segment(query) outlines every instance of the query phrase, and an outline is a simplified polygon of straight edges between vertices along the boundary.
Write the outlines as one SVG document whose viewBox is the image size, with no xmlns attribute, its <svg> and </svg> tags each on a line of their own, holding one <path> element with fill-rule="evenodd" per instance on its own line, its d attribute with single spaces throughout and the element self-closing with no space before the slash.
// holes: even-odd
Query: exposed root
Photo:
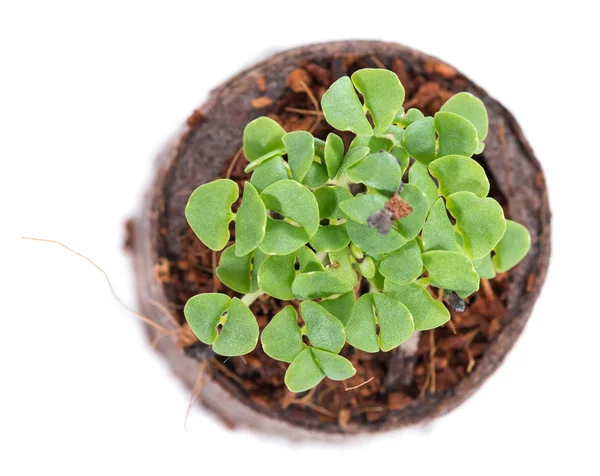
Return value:
<svg viewBox="0 0 600 476">
<path fill-rule="evenodd" d="M 319 103 L 313 93 L 309 87 L 304 81 L 300 80 L 299 82 L 304 90 L 308 96 L 313 105 L 315 112 L 320 113 L 321 111 Z M 314 124 L 310 127 L 308 132 L 313 133 L 318 126 L 321 122 L 323 115 L 317 115 Z"/>
<path fill-rule="evenodd" d="M 481 286 L 486 299 L 487 300 L 493 300 L 495 299 L 495 295 L 490 283 L 488 279 L 481 279 Z"/>
<path fill-rule="evenodd" d="M 22 239 L 41 242 L 52 243 L 59 245 L 74 254 L 79 256 L 87 261 L 103 274 L 108 284 L 110 290 L 115 300 L 125 309 L 146 324 L 163 333 L 172 337 L 176 337 L 178 332 L 167 329 L 144 316 L 138 313 L 123 302 L 116 293 L 109 278 L 107 273 L 98 265 L 88 257 L 76 251 L 59 241 L 55 240 L 23 236 Z"/>
<path fill-rule="evenodd" d="M 430 382 L 429 393 L 435 393 L 436 389 L 436 379 L 435 358 L 435 354 L 437 350 L 435 343 L 435 331 L 433 328 L 429 333 L 429 342 L 430 346 L 429 353 L 429 357 L 430 363 L 429 361 Z"/>
<path fill-rule="evenodd" d="M 351 387 L 347 387 L 345 381 L 343 381 L 345 391 L 349 391 L 357 389 L 367 384 L 374 379 L 374 376 L 372 376 L 372 377 L 365 381 L 355 386 Z"/>
<path fill-rule="evenodd" d="M 285 111 L 290 112 L 297 113 L 305 115 L 308 115 L 323 116 L 323 113 L 320 111 L 310 110 L 291 107 L 287 107 L 286 106 Z"/>
<path fill-rule="evenodd" d="M 233 157 L 231 162 L 228 168 L 226 173 L 225 178 L 228 179 L 230 178 L 234 168 L 241 155 L 243 151 L 243 147 L 240 147 L 237 151 Z"/>
<path fill-rule="evenodd" d="M 184 428 L 187 433 L 187 423 L 191 410 L 192 406 L 198 401 L 201 392 L 204 375 L 207 365 L 207 361 L 200 362 L 198 376 L 195 384 L 191 392 L 190 399 L 185 415 L 184 420 Z"/>
<path fill-rule="evenodd" d="M 372 55 L 370 55 L 370 59 L 380 68 L 383 69 L 387 69 L 387 68 L 376 56 Z"/>
</svg>

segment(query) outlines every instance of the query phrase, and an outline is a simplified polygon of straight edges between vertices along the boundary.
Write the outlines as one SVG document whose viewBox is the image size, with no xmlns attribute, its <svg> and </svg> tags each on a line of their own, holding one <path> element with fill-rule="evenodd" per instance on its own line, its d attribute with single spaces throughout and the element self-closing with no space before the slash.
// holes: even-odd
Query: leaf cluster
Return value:
<svg viewBox="0 0 600 476">
<path fill-rule="evenodd" d="M 489 195 L 490 185 L 484 169 L 471 156 L 483 152 L 489 121 L 484 104 L 469 92 L 452 96 L 432 118 L 415 109 L 403 110 L 404 89 L 394 72 L 378 69 L 364 69 L 335 81 L 323 96 L 321 104 L 326 121 L 335 129 L 355 134 L 347 148 L 340 136 L 331 132 L 323 141 L 305 131 L 288 132 L 268 117 L 258 117 L 244 128 L 243 147 L 251 179 L 244 183 L 242 200 L 236 214 L 231 208 L 240 196 L 237 183 L 224 178 L 199 186 L 191 195 L 185 213 L 190 226 L 205 246 L 222 253 L 216 272 L 220 280 L 232 290 L 245 295 L 242 300 L 219 294 L 202 294 L 191 298 L 184 309 L 185 317 L 200 341 L 212 345 L 215 352 L 227 356 L 242 355 L 253 350 L 259 338 L 258 323 L 246 304 L 262 293 L 283 301 L 297 300 L 301 321 L 295 308 L 289 305 L 272 318 L 260 337 L 263 349 L 268 356 L 290 364 L 284 381 L 294 393 L 310 389 L 324 379 L 345 380 L 356 373 L 351 363 L 339 354 L 345 343 L 366 352 L 391 351 L 417 332 L 446 324 L 451 315 L 444 304 L 431 296 L 434 287 L 460 301 L 478 290 L 482 278 L 488 279 L 515 266 L 529 251 L 530 237 L 526 227 L 505 218 L 502 207 Z M 358 283 L 363 279 L 369 282 L 369 291 L 360 295 Z M 234 221 L 235 239 L 230 245 L 230 222 Z"/>
</svg>

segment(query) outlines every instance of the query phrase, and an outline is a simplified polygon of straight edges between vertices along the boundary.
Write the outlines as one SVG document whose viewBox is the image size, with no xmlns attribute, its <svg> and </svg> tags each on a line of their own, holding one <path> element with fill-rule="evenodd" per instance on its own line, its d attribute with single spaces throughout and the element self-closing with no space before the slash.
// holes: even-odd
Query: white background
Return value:
<svg viewBox="0 0 600 476">
<path fill-rule="evenodd" d="M 328 2 L 297 1 L 259 2 L 77 2 L 12 0 L 1 3 L 0 20 L 0 152 L 2 195 L 2 239 L 0 357 L 0 474 L 268 474 L 518 474 L 563 471 L 576 475 L 598 474 L 598 350 L 600 313 L 598 309 L 598 123 L 598 29 L 591 2 L 428 1 Z M 513 111 L 545 168 L 553 212 L 553 256 L 547 283 L 523 336 L 500 370 L 461 408 L 429 426 L 340 445 L 289 442 L 243 430 L 229 431 L 202 409 L 193 409 L 185 432 L 183 423 L 189 395 L 147 343 L 141 324 L 114 301 L 101 274 L 84 261 L 54 245 L 21 241 L 21 234 L 57 239 L 88 255 L 107 270 L 121 298 L 135 306 L 131 269 L 122 249 L 124 220 L 137 211 L 140 194 L 152 176 L 152 158 L 167 138 L 217 83 L 271 52 L 304 43 L 347 38 L 383 39 L 400 42 L 447 60 L 481 85 Z"/>
</svg>

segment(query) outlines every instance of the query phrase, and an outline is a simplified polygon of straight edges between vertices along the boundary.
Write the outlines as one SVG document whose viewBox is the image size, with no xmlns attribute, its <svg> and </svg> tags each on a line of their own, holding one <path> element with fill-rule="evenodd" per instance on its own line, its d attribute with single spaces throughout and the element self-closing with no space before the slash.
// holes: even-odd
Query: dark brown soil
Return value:
<svg viewBox="0 0 600 476">
<path fill-rule="evenodd" d="M 207 373 L 232 396 L 259 413 L 306 428 L 329 432 L 375 431 L 417 422 L 447 411 L 467 397 L 499 364 L 522 329 L 544 279 L 549 253 L 549 213 L 542 171 L 509 113 L 462 75 L 446 64 L 395 45 L 393 49 L 375 41 L 370 48 L 365 47 L 348 48 L 346 43 L 313 54 L 307 47 L 290 70 L 255 75 L 251 92 L 247 91 L 250 112 L 221 134 L 231 153 L 215 150 L 211 169 L 198 170 L 206 158 L 189 168 L 200 152 L 194 133 L 211 115 L 197 109 L 187 121 L 189 129 L 179 142 L 168 168 L 159 176 L 159 187 L 153 199 L 151 220 L 156 233 L 152 239 L 155 247 L 154 276 L 165 302 L 181 325 L 185 323 L 181 310 L 188 298 L 199 293 L 219 291 L 234 295 L 213 276 L 215 257 L 195 236 L 184 221 L 183 212 L 187 197 L 196 186 L 220 176 L 229 176 L 241 184 L 250 177 L 242 171 L 247 162 L 239 150 L 243 125 L 254 116 L 267 115 L 278 121 L 286 130 L 310 130 L 323 140 L 331 129 L 316 112 L 320 98 L 332 81 L 363 67 L 385 67 L 397 73 L 406 90 L 405 108 L 416 107 L 431 116 L 453 93 L 468 90 L 482 98 L 490 113 L 490 135 L 485 152 L 478 159 L 487 170 L 492 183 L 491 195 L 501 203 L 507 216 L 525 224 L 533 236 L 532 252 L 516 269 L 489 282 L 483 280 L 481 290 L 468 300 L 466 312 L 452 312 L 452 321 L 442 328 L 421 333 L 416 353 L 409 355 L 400 348 L 388 353 L 368 354 L 345 346 L 342 353 L 350 359 L 357 370 L 357 375 L 345 383 L 326 380 L 308 394 L 292 394 L 285 389 L 283 379 L 287 364 L 268 359 L 259 346 L 248 356 L 227 359 L 214 355 L 187 330 L 178 343 L 188 357 L 201 361 L 208 360 Z M 262 330 L 277 311 L 290 303 L 264 297 L 251 305 Z M 513 173 L 511 168 L 521 160 L 529 164 L 519 173 Z M 236 102 L 229 105 L 233 116 Z"/>
</svg>

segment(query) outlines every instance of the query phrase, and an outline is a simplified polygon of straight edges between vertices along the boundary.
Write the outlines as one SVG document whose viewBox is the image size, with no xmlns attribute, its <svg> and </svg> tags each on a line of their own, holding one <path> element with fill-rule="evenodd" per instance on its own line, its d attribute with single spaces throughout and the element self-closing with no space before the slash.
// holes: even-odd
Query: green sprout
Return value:
<svg viewBox="0 0 600 476">
<path fill-rule="evenodd" d="M 251 179 L 244 183 L 242 200 L 236 214 L 231 208 L 240 196 L 237 183 L 223 178 L 198 187 L 190 197 L 185 213 L 192 230 L 209 249 L 222 252 L 216 273 L 225 286 L 242 295 L 240 299 L 214 293 L 196 295 L 188 301 L 183 312 L 191 328 L 201 342 L 211 345 L 215 353 L 228 357 L 250 353 L 258 343 L 259 327 L 249 305 L 263 293 L 275 299 L 295 302 L 274 315 L 260 336 L 263 351 L 270 357 L 289 364 L 284 381 L 291 392 L 303 392 L 317 385 L 324 378 L 346 380 L 356 372 L 349 360 L 339 354 L 345 344 L 366 352 L 388 352 L 406 342 L 414 332 L 436 328 L 450 320 L 450 312 L 430 288 L 440 288 L 457 311 L 464 309 L 464 300 L 479 289 L 481 279 L 488 279 L 517 265 L 530 250 L 530 234 L 524 226 L 505 218 L 502 207 L 488 196 L 490 185 L 484 169 L 471 156 L 483 152 L 489 121 L 484 104 L 468 92 L 456 94 L 431 118 L 414 109 L 403 111 L 404 89 L 394 72 L 380 69 L 364 69 L 334 82 L 321 99 L 325 119 L 336 131 L 348 131 L 356 135 L 347 148 L 339 135 L 331 132 L 324 141 L 304 131 L 287 132 L 273 120 L 262 116 L 247 124 L 243 136 L 243 149 Z M 235 238 L 230 245 L 230 223 L 235 221 Z"/>
</svg>

